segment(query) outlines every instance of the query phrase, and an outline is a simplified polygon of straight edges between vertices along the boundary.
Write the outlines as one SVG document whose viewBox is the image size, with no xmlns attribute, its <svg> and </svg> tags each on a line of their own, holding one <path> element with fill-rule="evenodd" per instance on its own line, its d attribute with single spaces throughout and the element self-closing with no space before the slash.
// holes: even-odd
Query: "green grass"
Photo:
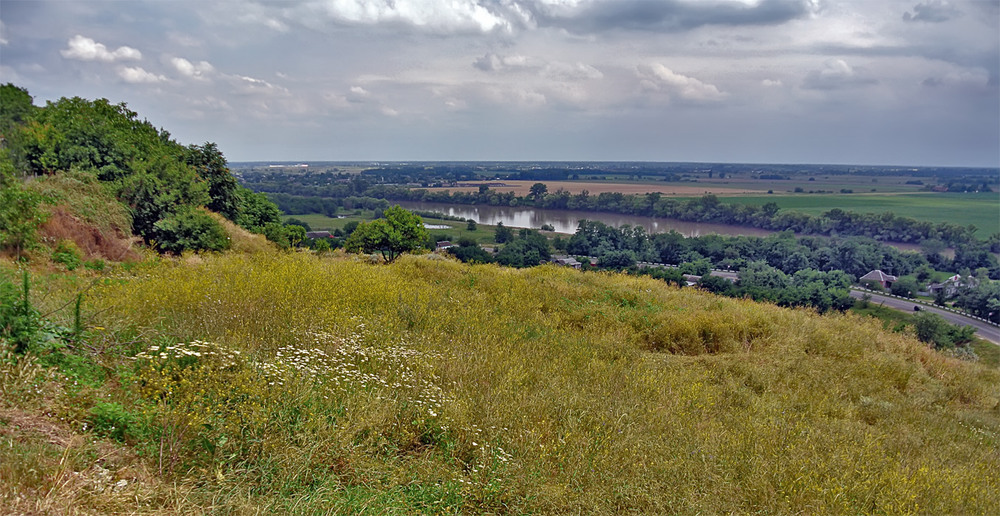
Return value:
<svg viewBox="0 0 1000 516">
<path fill-rule="evenodd" d="M 888 331 L 903 332 L 905 327 L 913 327 L 913 314 L 890 308 L 871 302 L 867 307 L 862 307 L 859 302 L 849 311 L 856 314 L 877 319 L 882 322 L 883 328 Z M 1000 346 L 984 339 L 975 338 L 970 346 L 979 358 L 980 363 L 993 368 L 1000 368 Z"/>
<path fill-rule="evenodd" d="M 1000 446 L 996 369 L 939 354 L 904 333 L 886 332 L 880 322 L 849 314 L 824 316 L 668 286 L 656 280 L 548 266 L 522 270 L 464 265 L 434 255 L 404 256 L 388 267 L 337 253 L 322 258 L 306 252 L 199 255 L 155 262 L 89 289 L 85 309 L 91 337 L 72 352 L 86 355 L 108 373 L 100 383 L 83 387 L 54 373 L 42 378 L 23 374 L 26 361 L 0 360 L 0 506 L 19 512 L 80 513 L 361 513 L 386 514 L 669 513 L 987 513 L 1000 503 L 1000 462 L 988 460 Z M 42 313 L 59 307 L 77 288 L 61 280 L 38 279 Z M 124 491 L 96 489 L 97 464 L 128 486 Z"/>
<path fill-rule="evenodd" d="M 984 238 L 1000 230 L 1000 193 L 922 193 L 891 195 L 856 194 L 809 194 L 724 197 L 724 202 L 752 205 L 762 205 L 768 202 L 775 202 L 783 209 L 799 211 L 814 215 L 819 215 L 834 208 L 863 213 L 878 213 L 891 212 L 897 215 L 935 223 L 948 222 L 964 226 L 972 224 L 978 228 L 977 235 Z"/>
</svg>

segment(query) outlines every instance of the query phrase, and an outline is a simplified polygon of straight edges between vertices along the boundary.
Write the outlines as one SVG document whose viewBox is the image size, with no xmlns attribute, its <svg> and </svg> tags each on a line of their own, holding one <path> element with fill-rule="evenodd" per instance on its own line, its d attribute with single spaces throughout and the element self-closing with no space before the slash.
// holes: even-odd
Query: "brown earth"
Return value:
<svg viewBox="0 0 1000 516">
<path fill-rule="evenodd" d="M 138 239 L 131 235 L 127 235 L 117 229 L 111 229 L 103 230 L 87 223 L 71 213 L 66 206 L 56 206 L 51 209 L 48 220 L 40 227 L 40 234 L 44 239 L 53 243 L 63 240 L 70 240 L 74 242 L 86 260 L 98 258 L 114 261 L 131 261 L 141 259 L 135 247 Z"/>
</svg>

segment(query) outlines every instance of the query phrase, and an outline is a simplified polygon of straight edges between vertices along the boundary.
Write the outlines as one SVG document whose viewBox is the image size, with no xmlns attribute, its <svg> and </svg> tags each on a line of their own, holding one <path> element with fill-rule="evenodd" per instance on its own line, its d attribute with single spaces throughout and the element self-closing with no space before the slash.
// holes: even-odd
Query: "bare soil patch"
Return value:
<svg viewBox="0 0 1000 516">
<path fill-rule="evenodd" d="M 52 208 L 49 218 L 41 227 L 40 233 L 46 238 L 55 242 L 61 240 L 72 240 L 84 255 L 85 260 L 98 257 L 115 261 L 130 261 L 139 259 L 139 255 L 133 247 L 136 242 L 136 238 L 130 235 L 124 235 L 116 229 L 104 230 L 87 223 L 74 215 L 65 207 L 61 206 Z"/>
</svg>

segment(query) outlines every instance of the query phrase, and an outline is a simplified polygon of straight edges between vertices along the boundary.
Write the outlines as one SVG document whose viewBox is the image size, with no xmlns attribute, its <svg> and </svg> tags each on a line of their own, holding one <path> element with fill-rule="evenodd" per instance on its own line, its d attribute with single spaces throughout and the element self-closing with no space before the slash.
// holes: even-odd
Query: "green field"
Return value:
<svg viewBox="0 0 1000 516">
<path fill-rule="evenodd" d="M 429 233 L 434 236 L 436 240 L 447 240 L 456 241 L 461 238 L 466 237 L 474 239 L 478 244 L 495 244 L 494 237 L 495 226 L 482 224 L 478 224 L 476 231 L 469 231 L 465 222 L 432 218 L 428 217 L 421 217 L 427 225 L 448 225 L 450 229 L 428 229 Z M 351 221 L 362 222 L 373 219 L 370 211 L 362 215 L 354 214 L 340 218 L 333 218 L 318 214 L 310 214 L 286 216 L 282 218 L 286 221 L 292 218 L 298 219 L 309 224 L 313 231 L 324 230 L 331 231 L 342 228 Z"/>
<path fill-rule="evenodd" d="M 961 225 L 973 224 L 978 228 L 977 237 L 984 238 L 1000 230 L 1000 193 L 914 193 L 897 195 L 825 194 L 771 195 L 722 198 L 726 202 L 754 205 L 762 205 L 768 202 L 776 202 L 781 208 L 818 215 L 835 208 L 856 212 L 873 213 L 892 212 L 896 215 L 933 222 L 949 222 Z"/>
</svg>

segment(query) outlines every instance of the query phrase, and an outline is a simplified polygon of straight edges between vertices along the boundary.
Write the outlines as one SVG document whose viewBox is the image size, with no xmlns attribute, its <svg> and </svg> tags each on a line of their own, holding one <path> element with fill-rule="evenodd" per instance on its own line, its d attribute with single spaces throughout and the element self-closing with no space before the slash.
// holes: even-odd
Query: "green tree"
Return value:
<svg viewBox="0 0 1000 516">
<path fill-rule="evenodd" d="M 496 226 L 494 240 L 498 243 L 505 243 L 513 240 L 514 236 L 513 230 L 503 225 L 502 221 L 499 221 Z"/>
<path fill-rule="evenodd" d="M 391 263 L 403 253 L 417 250 L 429 236 L 420 217 L 396 205 L 387 209 L 383 213 L 383 218 L 359 224 L 345 243 L 345 249 L 350 252 L 361 253 L 380 253 L 385 263 Z"/>
<path fill-rule="evenodd" d="M 255 193 L 245 188 L 241 188 L 238 193 L 240 207 L 238 216 L 235 222 L 241 227 L 247 230 L 260 233 L 266 225 L 273 223 L 280 223 L 281 212 L 275 204 L 269 200 L 265 194 L 261 193 Z"/>
<path fill-rule="evenodd" d="M 630 250 L 614 250 L 605 253 L 599 257 L 598 264 L 601 268 L 622 269 L 634 266 L 638 262 L 634 252 Z"/>
<path fill-rule="evenodd" d="M 306 231 L 304 227 L 292 224 L 286 224 L 284 227 L 289 240 L 290 245 L 293 247 L 298 247 L 306 238 Z"/>
<path fill-rule="evenodd" d="M 918 339 L 931 345 L 936 349 L 947 349 L 967 345 L 972 339 L 975 332 L 974 328 L 970 326 L 959 326 L 950 324 L 939 315 L 925 312 L 914 317 L 914 326 Z"/>
<path fill-rule="evenodd" d="M 207 142 L 201 146 L 193 145 L 186 148 L 184 157 L 187 164 L 192 167 L 199 176 L 208 183 L 209 201 L 206 206 L 212 210 L 235 222 L 240 212 L 240 198 L 239 193 L 240 185 L 230 171 L 226 159 L 215 143 Z"/>
<path fill-rule="evenodd" d="M 895 295 L 908 298 L 914 297 L 919 289 L 919 286 L 915 278 L 906 276 L 897 279 L 890 287 L 890 292 Z"/>
<path fill-rule="evenodd" d="M 18 87 L 10 83 L 0 86 L 0 135 L 6 135 L 15 126 L 25 123 L 36 109 L 33 104 L 33 100 L 26 89 Z"/>
<path fill-rule="evenodd" d="M 470 231 L 476 231 L 477 229 L 477 222 L 473 219 L 469 219 L 467 223 L 467 230 Z"/>
<path fill-rule="evenodd" d="M 538 182 L 533 184 L 530 188 L 530 195 L 536 202 L 542 198 L 547 192 L 547 188 L 546 184 Z"/>
</svg>

